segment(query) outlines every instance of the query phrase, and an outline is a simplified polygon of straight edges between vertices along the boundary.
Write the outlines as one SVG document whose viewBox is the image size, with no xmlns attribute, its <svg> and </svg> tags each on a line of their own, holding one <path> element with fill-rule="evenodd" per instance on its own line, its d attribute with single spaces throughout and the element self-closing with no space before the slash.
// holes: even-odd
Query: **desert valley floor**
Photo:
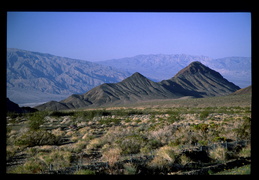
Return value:
<svg viewBox="0 0 259 180">
<path fill-rule="evenodd" d="M 234 174 L 249 174 L 251 161 L 251 135 L 250 131 L 251 117 L 251 93 L 250 94 L 236 95 L 206 98 L 170 100 L 150 101 L 118 107 L 105 107 L 93 109 L 82 109 L 62 111 L 41 111 L 25 114 L 7 113 L 7 156 L 6 173 L 11 174 L 62 174 L 115 175 L 133 174 L 146 175 L 155 174 L 160 175 L 223 174 L 227 170 L 231 169 Z M 238 166 L 245 170 L 238 172 Z"/>
</svg>

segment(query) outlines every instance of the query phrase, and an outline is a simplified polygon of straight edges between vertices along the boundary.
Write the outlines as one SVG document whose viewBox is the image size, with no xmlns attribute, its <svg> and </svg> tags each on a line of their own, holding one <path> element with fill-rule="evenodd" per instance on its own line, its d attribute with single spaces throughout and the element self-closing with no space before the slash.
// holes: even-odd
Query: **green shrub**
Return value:
<svg viewBox="0 0 259 180">
<path fill-rule="evenodd" d="M 246 140 L 250 139 L 251 135 L 251 130 L 250 132 L 251 124 L 251 118 L 249 117 L 243 117 L 244 121 L 243 122 L 238 128 L 232 130 L 236 133 L 236 136 L 240 139 Z"/>
<path fill-rule="evenodd" d="M 144 141 L 142 137 L 138 135 L 131 135 L 121 138 L 118 140 L 116 142 L 122 150 L 122 154 L 132 154 L 139 153 L 141 148 L 145 146 Z"/>
<path fill-rule="evenodd" d="M 29 116 L 28 118 L 29 122 L 28 120 L 28 125 L 31 130 L 39 130 L 41 125 L 44 123 L 44 119 L 47 114 L 43 112 L 35 112 L 37 113 L 33 113 L 29 115 L 27 116 Z"/>
<path fill-rule="evenodd" d="M 120 122 L 122 120 L 114 118 L 109 118 L 107 119 L 101 119 L 100 122 L 99 120 L 100 124 L 104 124 L 108 125 L 113 122 L 115 126 L 116 125 L 120 124 Z"/>
<path fill-rule="evenodd" d="M 185 165 L 191 162 L 191 159 L 185 155 L 184 154 L 180 156 L 179 161 L 180 159 L 180 164 Z"/>
<path fill-rule="evenodd" d="M 179 113 L 173 113 L 175 114 L 171 114 L 167 121 L 170 123 L 172 123 L 176 122 L 180 120 L 180 116 Z"/>
<path fill-rule="evenodd" d="M 205 110 L 201 112 L 200 115 L 200 119 L 203 120 L 208 117 L 208 115 L 211 113 L 207 110 Z"/>
<path fill-rule="evenodd" d="M 61 168 L 68 167 L 69 167 L 72 160 L 72 153 L 69 151 L 55 150 L 50 153 L 44 153 L 38 154 L 38 158 L 44 160 L 44 161 L 49 167 L 50 163 L 53 167 L 53 168 L 57 170 Z"/>
<path fill-rule="evenodd" d="M 56 136 L 44 130 L 31 130 L 27 132 L 23 134 L 23 135 L 16 139 L 15 144 L 15 145 L 24 146 L 28 146 L 30 147 L 38 145 L 52 145 L 57 144 L 57 140 Z"/>
<path fill-rule="evenodd" d="M 241 149 L 241 150 L 238 155 L 241 157 L 250 157 L 251 155 L 251 146 L 249 145 L 245 147 Z"/>
<path fill-rule="evenodd" d="M 79 175 L 95 175 L 95 171 L 94 171 L 87 169 L 81 169 L 83 170 L 79 170 L 74 173 L 74 174 Z"/>
<path fill-rule="evenodd" d="M 124 170 L 124 174 L 129 175 L 135 175 L 137 171 L 137 169 L 135 165 L 131 163 L 125 163 L 124 165 L 123 163 Z"/>
<path fill-rule="evenodd" d="M 202 146 L 207 146 L 208 144 L 208 140 L 201 140 L 197 142 Z"/>
<path fill-rule="evenodd" d="M 221 137 L 217 136 L 213 138 L 213 142 L 225 141 L 223 142 L 225 142 L 227 138 L 225 137 Z"/>
<path fill-rule="evenodd" d="M 40 160 L 35 158 L 32 158 L 28 160 L 22 165 L 17 166 L 9 172 L 6 173 L 23 174 L 39 174 L 43 171 L 46 170 L 47 166 L 46 165 L 43 161 Z"/>
<path fill-rule="evenodd" d="M 72 116 L 76 113 L 72 112 L 66 112 L 58 111 L 54 111 L 50 113 L 50 116 L 58 117 L 65 116 Z"/>
</svg>

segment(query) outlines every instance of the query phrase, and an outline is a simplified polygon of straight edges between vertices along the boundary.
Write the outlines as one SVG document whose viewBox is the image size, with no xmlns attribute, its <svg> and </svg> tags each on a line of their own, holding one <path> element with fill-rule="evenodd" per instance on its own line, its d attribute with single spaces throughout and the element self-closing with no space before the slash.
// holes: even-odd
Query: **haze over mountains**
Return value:
<svg viewBox="0 0 259 180">
<path fill-rule="evenodd" d="M 158 81 L 171 78 L 173 74 L 174 75 L 180 70 L 185 67 L 189 64 L 194 61 L 199 61 L 205 65 L 215 70 L 221 74 L 225 78 L 243 88 L 251 85 L 251 57 L 226 57 L 217 59 L 213 59 L 209 57 L 205 56 L 197 56 L 182 54 L 173 54 L 169 55 L 161 54 L 153 54 L 151 55 L 140 55 L 132 57 L 102 61 L 98 62 L 104 65 L 112 66 L 131 73 L 138 72 L 142 73 L 145 76 L 153 80 Z"/>
<path fill-rule="evenodd" d="M 119 82 L 136 72 L 140 73 L 149 79 L 159 81 L 170 78 L 193 61 L 199 61 L 205 65 L 221 73 L 225 78 L 241 87 L 246 87 L 251 84 L 251 58 L 243 57 L 231 57 L 214 60 L 204 56 L 178 55 L 141 55 L 133 57 L 106 61 L 94 63 L 89 61 L 79 60 L 56 56 L 44 53 L 33 52 L 16 49 L 7 49 L 7 94 L 8 98 L 21 106 L 27 105 L 31 106 L 52 100 L 59 101 L 66 98 L 72 94 L 82 94 L 103 83 L 114 83 Z"/>
<path fill-rule="evenodd" d="M 73 95 L 59 102 L 53 101 L 34 107 L 39 110 L 62 110 L 89 107 L 94 107 L 112 105 L 121 105 L 134 102 L 161 99 L 174 99 L 188 96 L 193 98 L 227 95 L 241 88 L 225 79 L 217 72 L 197 61 L 195 61 L 177 73 L 173 78 L 159 82 L 154 82 L 139 73 L 138 72 L 118 83 L 106 83 L 94 88 L 82 95 Z"/>
</svg>

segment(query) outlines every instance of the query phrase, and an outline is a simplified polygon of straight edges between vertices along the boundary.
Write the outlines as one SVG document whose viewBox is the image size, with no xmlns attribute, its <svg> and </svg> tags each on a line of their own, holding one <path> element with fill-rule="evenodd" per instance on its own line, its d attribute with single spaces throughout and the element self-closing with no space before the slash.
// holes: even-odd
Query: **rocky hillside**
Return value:
<svg viewBox="0 0 259 180">
<path fill-rule="evenodd" d="M 89 61 L 79 60 L 62 57 L 47 54 L 16 49 L 7 49 L 7 96 L 13 101 L 19 104 L 34 102 L 45 102 L 53 99 L 58 100 L 63 99 L 69 95 L 77 93 L 83 93 L 101 84 L 118 82 L 129 76 L 129 74 L 111 67 L 90 62 Z"/>
<path fill-rule="evenodd" d="M 186 67 L 180 71 L 172 78 L 168 80 L 162 81 L 162 84 L 170 90 L 173 91 L 177 88 L 177 91 L 182 93 L 183 95 L 188 96 L 203 97 L 220 96 L 229 94 L 234 91 L 235 91 L 241 88 L 237 86 L 223 77 L 221 74 L 213 70 L 208 67 L 197 61 L 190 63 L 187 67 Z"/>
<path fill-rule="evenodd" d="M 252 93 L 252 85 L 249 86 L 245 88 L 240 89 L 231 94 L 232 95 L 237 95 L 250 94 Z"/>
<path fill-rule="evenodd" d="M 58 110 L 80 108 L 90 106 L 94 107 L 101 106 L 124 104 L 138 101 L 142 101 L 158 99 L 174 99 L 186 96 L 201 97 L 205 97 L 226 95 L 232 93 L 240 88 L 224 78 L 217 72 L 199 62 L 192 62 L 192 63 L 177 73 L 173 78 L 156 83 L 148 79 L 139 73 L 134 73 L 133 75 L 119 83 L 103 84 L 93 89 L 82 95 L 73 95 L 59 102 L 52 101 L 36 107 L 39 110 Z"/>
<path fill-rule="evenodd" d="M 6 112 L 13 113 L 25 113 L 36 112 L 37 110 L 33 108 L 27 107 L 19 107 L 19 105 L 9 100 L 9 98 L 6 98 Z"/>
</svg>

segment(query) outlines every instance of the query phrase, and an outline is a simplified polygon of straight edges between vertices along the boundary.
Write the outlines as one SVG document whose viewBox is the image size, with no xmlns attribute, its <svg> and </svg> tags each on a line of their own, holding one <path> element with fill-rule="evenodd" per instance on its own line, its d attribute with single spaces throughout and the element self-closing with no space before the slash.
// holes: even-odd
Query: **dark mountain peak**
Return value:
<svg viewBox="0 0 259 180">
<path fill-rule="evenodd" d="M 180 85 L 181 92 L 184 92 L 185 95 L 190 94 L 197 97 L 204 97 L 213 96 L 226 95 L 239 89 L 241 89 L 239 87 L 225 79 L 221 74 L 216 71 L 211 69 L 200 62 L 196 61 L 192 62 L 188 66 L 181 70 L 172 78 L 168 81 L 162 82 L 165 84 L 169 84 L 171 89 L 171 84 L 176 85 L 174 84 Z"/>
<path fill-rule="evenodd" d="M 136 72 L 129 77 L 122 81 L 122 82 L 135 81 L 147 81 L 145 80 L 152 81 L 150 80 L 138 72 Z"/>
<path fill-rule="evenodd" d="M 202 66 L 203 64 L 199 61 L 194 61 L 189 64 L 191 66 L 197 66 L 195 67 L 199 66 Z"/>
<path fill-rule="evenodd" d="M 221 74 L 211 69 L 200 62 L 199 61 L 195 61 L 191 63 L 186 67 L 178 72 L 175 76 L 176 77 L 178 77 L 183 75 L 187 75 L 204 74 L 210 74 L 219 78 L 224 78 L 220 75 Z"/>
<path fill-rule="evenodd" d="M 136 72 L 131 76 L 129 77 L 140 78 L 147 78 L 141 74 L 142 73 Z"/>
<path fill-rule="evenodd" d="M 208 67 L 207 67 L 200 62 L 199 61 L 195 61 L 191 63 L 183 69 L 176 74 L 180 74 L 187 73 L 195 74 L 196 72 L 200 72 L 200 71 L 204 72 Z"/>
</svg>

